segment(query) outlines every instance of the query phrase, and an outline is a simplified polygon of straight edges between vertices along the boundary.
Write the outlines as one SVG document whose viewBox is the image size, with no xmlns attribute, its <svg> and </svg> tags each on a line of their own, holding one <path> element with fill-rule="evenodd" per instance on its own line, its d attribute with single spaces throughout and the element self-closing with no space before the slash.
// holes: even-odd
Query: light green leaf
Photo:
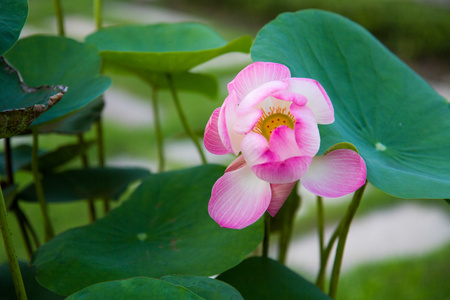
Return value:
<svg viewBox="0 0 450 300">
<path fill-rule="evenodd" d="M 336 143 L 347 142 L 354 144 L 367 164 L 368 180 L 376 187 L 391 195 L 404 198 L 444 198 L 449 196 L 450 144 L 450 102 L 440 96 L 419 76 L 389 51 L 366 30 L 357 24 L 341 16 L 328 12 L 316 10 L 306 10 L 295 13 L 284 13 L 268 24 L 259 32 L 251 51 L 253 61 L 268 61 L 282 63 L 289 67 L 294 77 L 308 77 L 318 80 L 326 90 L 334 106 L 336 121 L 331 125 L 321 126 L 321 153 Z"/>
<path fill-rule="evenodd" d="M 178 73 L 185 72 L 196 66 L 222 54 L 235 51 L 248 52 L 252 42 L 251 37 L 243 36 L 230 42 L 224 39 L 208 26 L 198 23 L 164 23 L 149 25 L 132 25 L 104 28 L 92 34 L 86 38 L 86 42 L 97 45 L 103 59 L 107 62 L 135 70 L 150 71 L 160 73 Z"/>
<path fill-rule="evenodd" d="M 206 165 L 194 168 L 150 175 L 130 197 L 130 199 L 101 219 L 92 224 L 64 232 L 37 250 L 33 258 L 32 264 L 37 267 L 37 279 L 40 284 L 53 291 L 67 296 L 90 285 L 104 281 L 122 279 L 139 276 L 157 277 L 173 274 L 182 274 L 202 276 L 211 276 L 222 272 L 234 266 L 244 259 L 261 242 L 263 235 L 263 227 L 260 221 L 242 230 L 236 230 L 221 228 L 208 215 L 207 208 L 214 182 L 224 173 L 223 166 Z"/>
</svg>

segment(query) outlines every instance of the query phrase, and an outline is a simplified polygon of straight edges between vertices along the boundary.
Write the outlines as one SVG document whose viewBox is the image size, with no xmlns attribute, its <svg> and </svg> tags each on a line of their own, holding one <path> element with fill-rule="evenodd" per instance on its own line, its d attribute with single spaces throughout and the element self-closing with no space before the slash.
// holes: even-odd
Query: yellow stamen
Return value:
<svg viewBox="0 0 450 300">
<path fill-rule="evenodd" d="M 276 107 L 278 108 L 270 107 L 268 114 L 262 109 L 263 113 L 259 120 L 253 129 L 254 132 L 261 134 L 269 141 L 272 133 L 276 128 L 282 125 L 288 126 L 289 128 L 294 129 L 295 117 L 288 110 L 286 113 L 286 108 Z"/>
</svg>

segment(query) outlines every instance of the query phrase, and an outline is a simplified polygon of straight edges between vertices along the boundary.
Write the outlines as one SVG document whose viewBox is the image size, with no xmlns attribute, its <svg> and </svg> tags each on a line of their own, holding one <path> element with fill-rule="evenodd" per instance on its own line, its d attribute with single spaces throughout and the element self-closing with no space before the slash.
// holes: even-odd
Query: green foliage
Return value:
<svg viewBox="0 0 450 300">
<path fill-rule="evenodd" d="M 0 57 L 0 89 L 2 92 L 0 95 L 0 122 L 2 125 L 0 129 L 0 138 L 7 138 L 18 134 L 25 130 L 34 120 L 53 106 L 60 101 L 66 90 L 65 86 L 42 86 L 35 88 L 31 87 L 24 83 L 18 71 L 14 68 L 2 57 Z"/>
<path fill-rule="evenodd" d="M 161 280 L 145 277 L 138 277 L 129 279 L 104 282 L 90 286 L 82 290 L 67 298 L 73 300 L 83 299 L 84 300 L 104 298 L 113 300 L 126 299 L 173 299 L 200 300 L 204 299 L 181 286 L 172 284 Z"/>
<path fill-rule="evenodd" d="M 289 66 L 293 77 L 308 77 L 318 80 L 324 87 L 331 99 L 334 107 L 336 120 L 334 124 L 321 127 L 321 153 L 334 144 L 341 142 L 349 142 L 354 144 L 366 162 L 368 171 L 368 180 L 376 187 L 392 195 L 407 198 L 442 198 L 448 196 L 450 158 L 447 154 L 450 147 L 450 140 L 446 137 L 450 131 L 449 103 L 439 95 L 421 78 L 384 47 L 363 28 L 347 19 L 332 13 L 316 10 L 309 10 L 296 13 L 285 13 L 267 25 L 259 32 L 251 51 L 253 60 L 278 62 Z"/>
<path fill-rule="evenodd" d="M 41 180 L 44 192 L 45 198 L 47 202 L 66 202 L 84 199 L 95 198 L 105 198 L 118 199 L 119 197 L 131 183 L 143 178 L 150 174 L 148 170 L 140 168 L 123 168 L 103 167 L 101 168 L 77 169 L 64 171 L 55 173 L 44 174 Z M 22 200 L 37 202 L 38 200 L 35 191 L 35 187 L 32 183 L 18 194 L 18 198 Z"/>
<path fill-rule="evenodd" d="M 24 25 L 27 18 L 28 12 L 28 0 L 14 0 L 12 1 L 1 1 L 0 4 L 0 56 L 4 54 L 7 50 L 11 48 L 17 40 Z"/>
<path fill-rule="evenodd" d="M 331 300 L 320 289 L 283 265 L 273 260 L 262 257 L 253 257 L 244 261 L 237 266 L 219 275 L 217 279 L 224 281 L 235 287 L 242 295 L 246 300 L 273 299 L 302 299 Z"/>
<path fill-rule="evenodd" d="M 220 166 L 206 165 L 199 167 L 150 175 L 122 206 L 118 207 L 103 218 L 90 225 L 70 230 L 58 236 L 43 246 L 35 253 L 32 264 L 37 267 L 37 279 L 40 284 L 59 294 L 68 295 L 95 283 L 138 276 L 158 277 L 171 274 L 184 274 L 209 276 L 220 273 L 234 266 L 244 259 L 262 240 L 263 230 L 262 221 L 242 230 L 222 229 L 209 216 L 206 209 L 213 183 L 223 174 L 224 168 Z"/>
<path fill-rule="evenodd" d="M 109 87 L 111 83 L 110 79 L 99 74 L 101 60 L 97 53 L 95 46 L 77 42 L 69 38 L 50 36 L 31 36 L 26 38 L 19 40 L 13 48 L 7 53 L 6 57 L 21 73 L 25 81 L 32 86 L 37 86 L 47 84 L 56 84 L 68 86 L 69 89 L 64 98 L 64 101 L 61 102 L 51 110 L 34 121 L 32 125 L 34 126 L 59 119 L 83 107 L 95 99 Z"/>
</svg>

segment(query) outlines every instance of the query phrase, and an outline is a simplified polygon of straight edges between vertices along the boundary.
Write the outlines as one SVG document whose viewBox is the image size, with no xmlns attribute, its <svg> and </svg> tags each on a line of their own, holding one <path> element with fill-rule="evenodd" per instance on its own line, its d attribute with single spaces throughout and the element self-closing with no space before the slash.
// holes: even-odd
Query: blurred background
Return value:
<svg viewBox="0 0 450 300">
<path fill-rule="evenodd" d="M 339 13 L 359 23 L 371 32 L 392 51 L 423 77 L 446 99 L 450 99 L 450 0 L 411 1 L 345 0 L 338 1 L 328 0 L 261 0 L 257 1 L 183 0 L 135 1 L 103 0 L 104 26 L 120 24 L 195 21 L 209 25 L 229 40 L 245 34 L 255 37 L 260 28 L 283 12 L 312 8 L 318 8 Z M 369 186 L 350 232 L 344 257 L 343 274 L 339 290 L 339 299 L 450 299 L 450 205 L 441 200 L 407 200 L 395 198 Z M 124 74 L 106 73 L 114 82 L 105 94 L 104 127 L 107 166 L 141 166 L 156 171 L 157 159 L 150 88 L 138 78 Z M 193 70 L 217 76 L 219 84 L 219 96 L 214 100 L 188 92 L 180 92 L 180 99 L 190 124 L 200 137 L 213 110 L 221 104 L 226 95 L 226 85 L 245 66 L 251 62 L 250 55 L 231 53 L 215 59 Z M 303 202 L 296 224 L 287 266 L 314 282 L 319 262 L 314 197 L 300 188 Z M 200 158 L 185 134 L 168 92 L 162 91 L 160 97 L 164 143 L 169 170 L 201 164 Z M 62 0 L 67 36 L 81 41 L 95 29 L 92 13 L 92 0 L 69 1 Z M 29 4 L 29 17 L 22 33 L 22 37 L 37 33 L 56 34 L 56 22 L 52 1 L 32 0 Z M 71 227 L 89 223 L 84 203 L 60 204 L 50 205 L 50 213 L 58 234 Z M 328 237 L 348 206 L 349 197 L 337 199 L 324 199 Z M 74 142 L 77 137 L 49 134 L 39 140 L 43 148 L 52 149 L 69 140 Z M 35 204 L 24 204 L 24 208 L 34 224 L 40 224 L 40 215 Z M 208 162 L 228 164 L 234 157 L 207 155 Z M 13 137 L 12 144 L 32 144 L 28 137 Z M 27 259 L 19 237 L 15 239 L 19 257 Z M 32 180 L 25 173 L 19 178 L 23 185 Z M 96 161 L 95 149 L 91 149 L 91 161 Z M 16 220 L 10 217 L 11 227 L 17 227 Z M 7 261 L 4 253 L 0 252 L 0 262 Z M 276 258 L 275 246 L 270 253 Z M 20 236 L 13 228 L 14 237 Z M 80 161 L 74 161 L 73 165 L 79 165 Z"/>
</svg>

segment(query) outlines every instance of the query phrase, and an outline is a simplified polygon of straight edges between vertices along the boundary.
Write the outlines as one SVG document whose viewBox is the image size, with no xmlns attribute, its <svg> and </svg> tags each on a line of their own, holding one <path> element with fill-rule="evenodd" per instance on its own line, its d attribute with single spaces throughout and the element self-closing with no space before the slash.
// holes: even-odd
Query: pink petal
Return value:
<svg viewBox="0 0 450 300">
<path fill-rule="evenodd" d="M 286 126 L 280 126 L 273 131 L 270 140 L 270 148 L 265 138 L 258 133 L 252 132 L 246 135 L 241 144 L 242 153 L 245 160 L 250 165 L 253 172 L 262 180 L 272 183 L 289 183 L 299 180 L 305 174 L 312 159 L 307 156 L 302 156 L 295 140 L 294 131 Z"/>
<path fill-rule="evenodd" d="M 250 92 L 256 89 L 265 83 L 273 81 L 277 81 L 291 77 L 289 69 L 285 66 L 280 64 L 267 62 L 256 62 L 249 65 L 237 74 L 234 80 L 229 83 L 227 87 L 230 94 L 233 89 L 236 93 L 238 99 L 241 100 L 245 98 Z"/>
<path fill-rule="evenodd" d="M 300 106 L 302 106 L 306 104 L 308 99 L 304 96 L 300 94 L 285 90 L 284 90 L 273 93 L 272 96 L 274 98 L 286 101 L 294 102 L 296 104 Z"/>
<path fill-rule="evenodd" d="M 242 155 L 240 155 L 232 162 L 230 164 L 225 171 L 226 172 L 231 172 L 241 168 L 247 166 L 247 164 Z"/>
<path fill-rule="evenodd" d="M 209 214 L 221 227 L 241 229 L 250 225 L 257 221 L 264 213 L 269 205 L 271 198 L 271 193 L 270 184 L 259 179 L 255 176 L 248 166 L 245 166 L 233 171 L 227 172 L 215 183 L 212 190 L 212 195 L 208 207 Z"/>
<path fill-rule="evenodd" d="M 309 165 L 311 164 L 312 158 L 304 156 L 298 157 L 292 157 L 282 161 L 270 162 L 262 164 L 255 165 L 250 168 L 255 174 L 259 178 L 267 182 L 279 184 L 283 183 L 287 183 L 299 180 L 305 174 L 308 169 Z"/>
<path fill-rule="evenodd" d="M 248 110 L 244 113 L 239 113 L 238 111 L 238 116 L 233 128 L 234 131 L 239 134 L 246 134 L 251 131 L 259 120 L 263 113 L 261 109 L 252 109 Z"/>
<path fill-rule="evenodd" d="M 322 86 L 316 81 L 312 79 L 306 78 L 292 78 L 286 81 L 289 82 L 289 86 L 288 90 L 305 96 L 308 100 L 306 105 L 313 111 L 315 117 L 318 124 L 330 124 L 334 122 L 334 110 L 331 102 L 326 92 Z"/>
<path fill-rule="evenodd" d="M 290 110 L 296 119 L 296 122 L 294 128 L 295 134 L 295 138 L 298 146 L 303 156 L 307 156 L 314 157 L 318 151 L 320 147 L 320 136 L 318 127 L 317 122 L 311 110 L 308 106 L 299 106 L 295 104 L 291 104 Z"/>
<path fill-rule="evenodd" d="M 315 157 L 307 172 L 301 179 L 301 183 L 306 189 L 315 194 L 324 197 L 339 197 L 354 192 L 364 184 L 366 180 L 366 165 L 360 154 L 348 149 L 339 149 L 322 156 Z"/>
<path fill-rule="evenodd" d="M 241 146 L 242 155 L 247 163 L 251 166 L 268 162 L 273 161 L 279 161 L 281 158 L 269 150 L 269 144 L 264 136 L 255 132 L 251 132 L 246 135 L 242 141 Z"/>
<path fill-rule="evenodd" d="M 275 216 L 284 203 L 285 201 L 292 191 L 296 183 L 297 182 L 291 182 L 293 183 L 279 184 L 271 184 L 272 197 L 271 201 L 267 210 L 272 217 L 276 217 Z"/>
<path fill-rule="evenodd" d="M 288 84 L 282 81 L 271 81 L 265 83 L 251 91 L 243 98 L 239 104 L 239 109 L 244 111 L 254 106 L 263 101 L 268 97 L 274 93 L 278 92 L 288 87 Z"/>
<path fill-rule="evenodd" d="M 207 150 L 212 153 L 217 155 L 221 155 L 226 154 L 232 152 L 224 146 L 220 137 L 218 130 L 218 121 L 220 110 L 220 108 L 215 109 L 208 122 L 205 129 L 204 138 L 204 145 Z"/>
<path fill-rule="evenodd" d="M 236 96 L 233 91 L 225 100 L 220 110 L 218 121 L 218 132 L 221 140 L 225 148 L 232 152 L 236 155 L 238 155 L 240 151 L 240 144 L 244 136 L 235 132 L 233 128 L 237 118 L 237 114 L 236 110 L 237 106 L 237 101 Z"/>
</svg>

